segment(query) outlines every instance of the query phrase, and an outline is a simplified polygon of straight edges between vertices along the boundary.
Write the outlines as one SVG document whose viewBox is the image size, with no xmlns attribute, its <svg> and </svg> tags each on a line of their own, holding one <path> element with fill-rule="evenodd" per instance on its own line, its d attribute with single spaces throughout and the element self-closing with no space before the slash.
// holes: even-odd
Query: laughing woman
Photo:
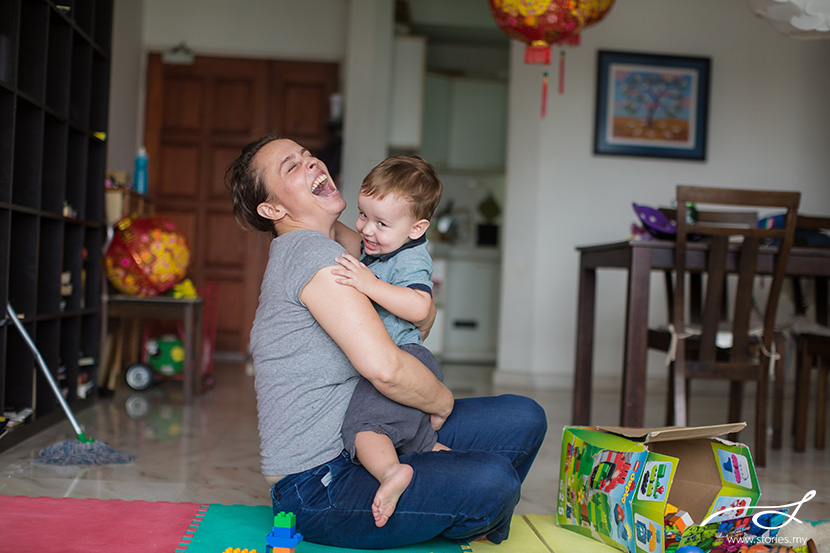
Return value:
<svg viewBox="0 0 830 553">
<path fill-rule="evenodd" d="M 274 512 L 293 512 L 306 541 L 349 548 L 388 548 L 420 542 L 439 536 L 463 542 L 485 537 L 496 544 L 507 538 L 513 511 L 520 498 L 522 484 L 545 437 L 545 412 L 532 400 L 518 396 L 454 399 L 451 392 L 422 364 L 394 344 L 368 298 L 351 287 L 339 285 L 331 271 L 345 247 L 334 241 L 337 220 L 346 205 L 324 164 L 296 142 L 268 136 L 247 145 L 226 172 L 236 219 L 245 227 L 273 235 L 251 337 L 261 444 L 261 468 L 270 486 Z M 389 399 L 430 414 L 440 442 L 452 451 L 413 453 L 400 458 L 415 469 L 412 481 L 399 500 L 394 514 L 385 526 L 376 528 L 371 508 L 378 481 L 361 466 L 353 464 L 343 448 L 340 428 L 356 382 L 361 374 Z M 432 316 L 418 327 L 431 325 Z"/>
</svg>

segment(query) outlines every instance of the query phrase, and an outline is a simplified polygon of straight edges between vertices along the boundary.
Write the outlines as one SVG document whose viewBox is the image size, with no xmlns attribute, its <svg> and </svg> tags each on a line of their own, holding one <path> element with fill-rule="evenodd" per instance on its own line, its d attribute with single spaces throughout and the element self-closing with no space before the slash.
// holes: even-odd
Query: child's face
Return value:
<svg viewBox="0 0 830 553">
<path fill-rule="evenodd" d="M 371 255 L 378 255 L 393 252 L 412 239 L 418 238 L 426 230 L 418 227 L 419 220 L 412 214 L 409 201 L 401 196 L 390 194 L 381 200 L 376 197 L 371 197 L 361 193 L 358 199 L 359 214 L 355 226 L 356 231 L 360 234 L 363 240 L 365 253 Z"/>
</svg>

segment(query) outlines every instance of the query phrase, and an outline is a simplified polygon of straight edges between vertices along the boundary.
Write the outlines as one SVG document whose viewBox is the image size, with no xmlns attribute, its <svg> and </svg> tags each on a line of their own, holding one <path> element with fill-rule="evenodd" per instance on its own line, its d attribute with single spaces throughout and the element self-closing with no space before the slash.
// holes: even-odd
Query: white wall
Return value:
<svg viewBox="0 0 830 553">
<path fill-rule="evenodd" d="M 389 109 L 391 93 L 394 4 L 386 0 L 350 0 L 348 24 L 347 60 L 345 64 L 343 158 L 340 189 L 348 205 L 341 218 L 343 222 L 351 227 L 357 218 L 357 195 L 364 176 L 387 156 Z"/>
<path fill-rule="evenodd" d="M 802 41 L 784 37 L 766 22 L 753 16 L 744 2 L 640 0 L 636 2 L 617 2 L 605 20 L 583 33 L 581 46 L 567 49 L 564 95 L 556 94 L 556 66 L 552 66 L 547 117 L 539 119 L 541 67 L 524 65 L 522 45 L 512 44 L 503 278 L 497 382 L 552 387 L 570 387 L 574 364 L 578 256 L 574 246 L 626 239 L 636 218 L 631 208 L 631 201 L 657 206 L 670 203 L 676 183 L 766 189 L 794 189 L 802 191 L 802 211 L 830 214 L 830 157 L 827 152 L 830 133 L 830 40 Z M 712 58 L 708 151 L 706 162 L 592 155 L 597 49 L 700 56 Z M 598 274 L 595 369 L 597 387 L 620 388 L 625 297 L 625 273 L 606 271 Z M 653 278 L 650 317 L 659 322 L 664 315 L 661 282 Z M 652 356 L 649 366 L 650 377 L 665 377 L 661 359 Z"/>
<path fill-rule="evenodd" d="M 166 49 L 185 41 L 196 54 L 221 55 L 234 55 L 249 57 L 267 57 L 285 59 L 328 61 L 342 61 L 345 53 L 347 10 L 350 2 L 342 0 L 304 0 L 300 2 L 265 0 L 143 0 L 145 6 L 144 29 L 144 44 L 147 49 Z"/>
<path fill-rule="evenodd" d="M 111 66 L 109 118 L 109 127 L 107 143 L 108 169 L 132 171 L 140 139 L 137 108 L 143 84 L 140 79 L 142 72 L 142 28 L 143 6 L 142 1 L 130 0 L 114 0 L 113 43 Z"/>
</svg>

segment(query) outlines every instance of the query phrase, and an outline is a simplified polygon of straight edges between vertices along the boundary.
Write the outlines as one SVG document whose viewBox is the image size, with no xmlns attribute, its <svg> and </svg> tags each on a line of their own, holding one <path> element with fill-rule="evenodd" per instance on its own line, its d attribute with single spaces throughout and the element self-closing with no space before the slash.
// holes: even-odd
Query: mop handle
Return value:
<svg viewBox="0 0 830 553">
<path fill-rule="evenodd" d="M 11 304 L 7 302 L 7 311 L 12 321 L 19 331 L 30 349 L 35 356 L 37 363 L 43 374 L 49 383 L 57 399 L 70 421 L 75 432 L 79 436 L 84 435 L 83 431 L 72 413 L 59 388 L 43 359 L 39 351 L 32 340 L 30 336 L 23 326 Z"/>
</svg>

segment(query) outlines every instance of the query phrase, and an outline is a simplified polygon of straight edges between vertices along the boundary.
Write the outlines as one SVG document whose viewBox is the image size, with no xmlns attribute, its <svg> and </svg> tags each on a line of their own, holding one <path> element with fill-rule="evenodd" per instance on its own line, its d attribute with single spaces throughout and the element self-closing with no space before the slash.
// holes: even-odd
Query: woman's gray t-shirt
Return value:
<svg viewBox="0 0 830 553">
<path fill-rule="evenodd" d="M 286 475 L 304 471 L 329 461 L 342 452 L 341 425 L 359 375 L 340 348 L 320 326 L 300 299 L 301 290 L 321 268 L 337 265 L 334 258 L 343 254 L 344 248 L 320 232 L 307 230 L 296 230 L 277 237 L 271 242 L 268 265 L 265 272 L 250 341 L 254 370 L 261 445 L 261 467 L 263 475 Z"/>
</svg>

